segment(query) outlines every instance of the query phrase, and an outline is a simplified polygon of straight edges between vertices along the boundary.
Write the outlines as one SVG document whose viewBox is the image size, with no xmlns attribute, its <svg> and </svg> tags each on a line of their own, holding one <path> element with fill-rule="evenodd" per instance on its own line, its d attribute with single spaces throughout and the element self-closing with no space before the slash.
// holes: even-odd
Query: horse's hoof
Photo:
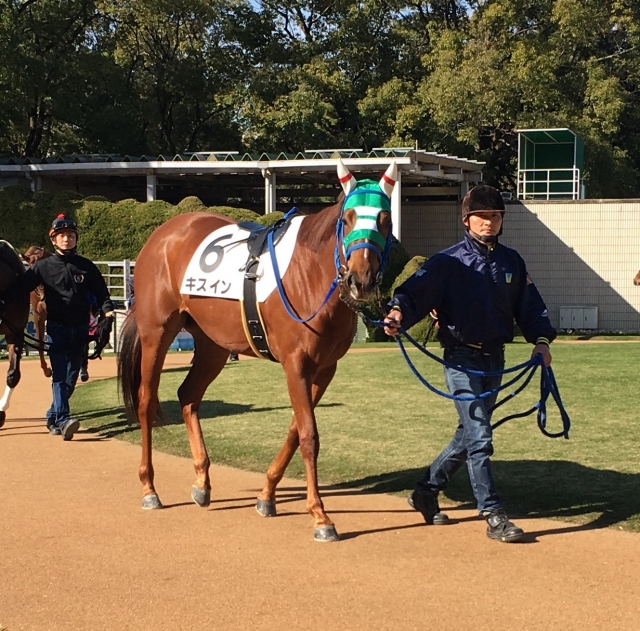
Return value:
<svg viewBox="0 0 640 631">
<path fill-rule="evenodd" d="M 6 412 L 4 411 L 0 411 L 0 428 L 4 425 L 6 417 Z"/>
<path fill-rule="evenodd" d="M 154 510 L 163 508 L 163 506 L 157 495 L 153 494 L 154 495 L 148 495 L 142 498 L 142 508 L 145 510 Z"/>
<path fill-rule="evenodd" d="M 328 525 L 314 528 L 314 537 L 315 541 L 324 542 L 330 542 L 339 541 L 340 538 L 334 525 Z"/>
<path fill-rule="evenodd" d="M 194 502 L 199 506 L 205 508 L 210 505 L 211 497 L 211 489 L 202 489 L 194 485 L 193 484 L 191 496 Z"/>
<path fill-rule="evenodd" d="M 265 500 L 258 498 L 256 505 L 256 509 L 259 514 L 264 517 L 272 517 L 277 515 L 276 506 L 275 501 Z"/>
</svg>

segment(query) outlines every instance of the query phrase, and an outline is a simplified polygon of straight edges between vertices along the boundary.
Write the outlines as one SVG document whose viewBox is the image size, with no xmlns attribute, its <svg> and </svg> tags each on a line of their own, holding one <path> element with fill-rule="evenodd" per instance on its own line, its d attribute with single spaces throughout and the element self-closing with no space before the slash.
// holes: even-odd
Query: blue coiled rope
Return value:
<svg viewBox="0 0 640 631">
<path fill-rule="evenodd" d="M 498 371 L 479 371 L 465 368 L 445 361 L 422 346 L 401 327 L 398 328 L 400 334 L 395 337 L 404 358 L 412 372 L 420 382 L 433 393 L 451 400 L 468 401 L 484 399 L 505 389 L 524 379 L 523 383 L 514 391 L 495 404 L 489 412 L 492 412 L 524 390 L 531 381 L 536 372 L 540 367 L 540 399 L 534 406 L 527 411 L 510 415 L 492 424 L 493 430 L 511 419 L 527 417 L 537 411 L 537 423 L 540 430 L 544 435 L 550 438 L 563 437 L 568 440 L 571 422 L 562 402 L 555 377 L 552 368 L 545 366 L 542 356 L 538 354 L 527 361 L 513 367 Z M 471 375 L 486 377 L 501 376 L 517 372 L 517 375 L 505 383 L 496 388 L 477 395 L 454 395 L 440 390 L 432 385 L 420 374 L 409 357 L 401 337 L 405 337 L 409 342 L 427 356 L 446 367 Z M 547 401 L 551 395 L 559 410 L 563 427 L 562 431 L 554 433 L 547 430 Z M 380 320 L 375 321 L 365 318 L 366 322 L 379 327 L 385 327 L 384 321 Z"/>
</svg>

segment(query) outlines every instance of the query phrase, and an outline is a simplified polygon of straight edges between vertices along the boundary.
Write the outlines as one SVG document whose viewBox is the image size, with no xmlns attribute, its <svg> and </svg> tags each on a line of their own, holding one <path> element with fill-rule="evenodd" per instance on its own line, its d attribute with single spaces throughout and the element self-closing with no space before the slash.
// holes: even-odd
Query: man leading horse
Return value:
<svg viewBox="0 0 640 631">
<path fill-rule="evenodd" d="M 0 297 L 8 302 L 17 296 L 26 295 L 40 285 L 44 286 L 47 303 L 47 333 L 50 339 L 49 353 L 52 371 L 52 403 L 46 414 L 47 428 L 52 435 L 61 435 L 64 441 L 70 441 L 79 427 L 79 421 L 70 416 L 69 400 L 74 390 L 86 352 L 91 294 L 96 297 L 102 309 L 103 317 L 99 327 L 98 338 L 103 339 L 109 335 L 113 320 L 113 307 L 104 278 L 93 262 L 77 254 L 78 228 L 74 220 L 61 214 L 53 222 L 48 234 L 55 251 L 54 256 L 41 259 L 19 277 L 7 292 Z"/>
<path fill-rule="evenodd" d="M 534 345 L 532 356 L 539 353 L 548 367 L 551 363 L 550 344 L 557 334 L 549 320 L 545 304 L 528 274 L 523 260 L 516 251 L 497 242 L 502 229 L 505 210 L 503 198 L 495 188 L 479 184 L 466 195 L 462 204 L 462 221 L 467 231 L 464 240 L 432 257 L 410 278 L 398 288 L 388 306 L 385 333 L 396 336 L 400 325 L 406 330 L 436 308 L 439 322 L 438 338 L 444 349 L 446 385 L 454 396 L 458 419 L 457 428 L 450 443 L 427 469 L 409 499 L 410 504 L 422 514 L 427 524 L 446 524 L 449 518 L 439 510 L 438 493 L 444 490 L 455 473 L 466 463 L 480 515 L 486 519 L 488 537 L 505 543 L 522 540 L 525 532 L 508 519 L 495 487 L 490 458 L 493 454 L 491 415 L 501 381 L 500 371 L 504 370 L 504 344 L 513 341 L 515 319 L 527 341 Z M 484 398 L 472 398 L 486 392 L 492 392 Z"/>
</svg>

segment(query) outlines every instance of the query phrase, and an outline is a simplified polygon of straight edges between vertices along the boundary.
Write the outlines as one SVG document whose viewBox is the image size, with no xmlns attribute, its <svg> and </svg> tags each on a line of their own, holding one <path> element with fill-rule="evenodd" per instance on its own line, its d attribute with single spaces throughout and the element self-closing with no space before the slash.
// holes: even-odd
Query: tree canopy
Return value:
<svg viewBox="0 0 640 631">
<path fill-rule="evenodd" d="M 585 140 L 586 181 L 590 197 L 640 196 L 640 3 L 623 0 L 3 0 L 0 9 L 0 155 L 36 157 L 74 153 L 173 154 L 188 151 L 228 150 L 273 152 L 342 147 L 414 146 L 486 161 L 485 181 L 513 190 L 516 164 L 516 128 L 569 127 Z"/>
</svg>

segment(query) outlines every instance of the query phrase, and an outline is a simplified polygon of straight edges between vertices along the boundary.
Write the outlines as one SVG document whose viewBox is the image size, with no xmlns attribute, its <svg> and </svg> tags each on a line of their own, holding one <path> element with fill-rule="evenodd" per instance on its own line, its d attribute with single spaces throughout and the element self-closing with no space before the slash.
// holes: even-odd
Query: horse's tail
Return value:
<svg viewBox="0 0 640 631">
<path fill-rule="evenodd" d="M 134 304 L 124 323 L 120 332 L 120 350 L 117 363 L 119 389 L 128 415 L 132 418 L 138 420 L 137 413 L 139 401 L 139 389 L 142 377 L 141 368 L 142 348 L 138 329 L 135 304 Z"/>
</svg>

